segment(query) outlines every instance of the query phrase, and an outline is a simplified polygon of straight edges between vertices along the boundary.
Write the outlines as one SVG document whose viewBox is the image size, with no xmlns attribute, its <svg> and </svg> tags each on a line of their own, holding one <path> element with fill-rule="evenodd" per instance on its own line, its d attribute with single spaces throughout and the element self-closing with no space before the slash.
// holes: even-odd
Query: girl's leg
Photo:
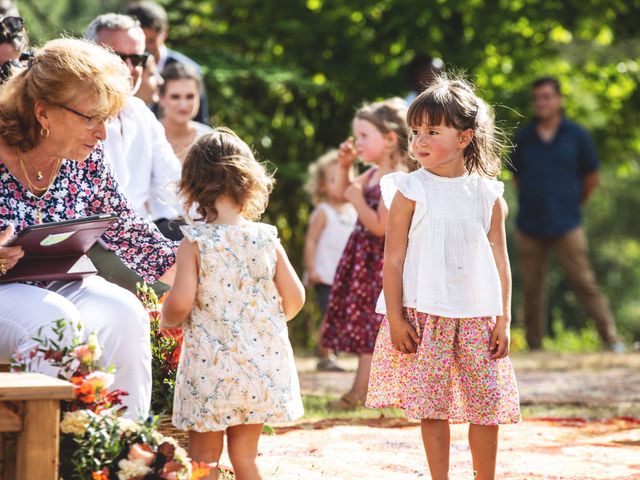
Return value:
<svg viewBox="0 0 640 480">
<path fill-rule="evenodd" d="M 201 432 L 189 431 L 189 444 L 188 453 L 192 460 L 207 463 L 218 463 L 223 450 L 224 436 L 224 431 L 206 432 Z M 218 476 L 218 468 L 212 468 L 210 474 L 203 479 L 205 480 L 217 480 Z"/>
<path fill-rule="evenodd" d="M 355 400 L 364 402 L 367 395 L 370 372 L 373 355 L 371 354 L 360 354 L 359 356 L 358 365 L 355 378 L 349 394 Z"/>
<path fill-rule="evenodd" d="M 473 461 L 473 467 L 477 474 L 477 480 L 493 480 L 495 476 L 496 462 L 498 442 L 498 426 L 470 424 L 468 437 Z"/>
<path fill-rule="evenodd" d="M 448 420 L 421 419 L 421 433 L 431 476 L 433 480 L 448 480 L 450 441 L 450 432 Z"/>
<path fill-rule="evenodd" d="M 259 480 L 262 478 L 259 472 L 256 462 L 258 442 L 263 428 L 263 424 L 247 424 L 227 428 L 228 444 L 228 454 L 233 467 L 236 480 Z"/>
</svg>

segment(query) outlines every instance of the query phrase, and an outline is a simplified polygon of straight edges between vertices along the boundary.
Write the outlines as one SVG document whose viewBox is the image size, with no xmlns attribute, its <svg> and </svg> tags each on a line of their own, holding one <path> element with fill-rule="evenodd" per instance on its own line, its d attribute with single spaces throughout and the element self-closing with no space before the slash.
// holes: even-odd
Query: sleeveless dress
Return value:
<svg viewBox="0 0 640 480">
<path fill-rule="evenodd" d="M 354 207 L 349 203 L 344 204 L 337 208 L 326 202 L 322 202 L 317 205 L 316 210 L 324 212 L 326 220 L 324 228 L 320 234 L 317 241 L 315 259 L 314 263 L 316 271 L 321 283 L 328 286 L 333 284 L 337 268 L 347 243 L 357 220 L 357 213 Z"/>
<path fill-rule="evenodd" d="M 223 430 L 232 426 L 246 424 L 287 422 L 304 414 L 292 349 L 289 341 L 286 322 L 274 280 L 276 257 L 277 230 L 273 226 L 249 221 L 238 225 L 222 225 L 202 223 L 181 227 L 186 239 L 198 244 L 200 255 L 198 286 L 195 306 L 184 326 L 183 344 L 177 374 L 174 400 L 173 423 L 177 428 L 202 432 Z"/>
<path fill-rule="evenodd" d="M 366 405 L 371 408 L 395 407 L 404 409 L 408 417 L 418 419 L 439 419 L 457 423 L 492 425 L 520 422 L 519 397 L 514 372 L 509 358 L 493 359 L 489 350 L 490 338 L 498 315 L 503 312 L 500 278 L 487 235 L 490 229 L 492 209 L 504 188 L 501 182 L 473 174 L 454 178 L 439 177 L 423 169 L 410 174 L 396 173 L 387 175 L 380 180 L 385 203 L 389 203 L 397 190 L 416 204 L 409 232 L 403 274 L 403 296 L 404 318 L 416 329 L 421 341 L 415 354 L 402 354 L 391 343 L 389 322 L 385 316 L 378 336 L 373 357 Z M 387 309 L 382 294 L 376 310 L 382 313 Z"/>
<path fill-rule="evenodd" d="M 372 353 L 383 316 L 375 312 L 376 301 L 382 289 L 382 275 L 384 244 L 384 237 L 378 237 L 369 232 L 359 220 L 350 236 L 339 263 L 331 290 L 326 317 L 326 326 L 321 343 L 323 347 L 342 352 L 357 353 Z M 373 209 L 377 209 L 381 198 L 380 185 L 369 185 L 371 179 L 376 170 L 372 168 L 366 179 L 363 195 L 368 206 Z"/>
</svg>

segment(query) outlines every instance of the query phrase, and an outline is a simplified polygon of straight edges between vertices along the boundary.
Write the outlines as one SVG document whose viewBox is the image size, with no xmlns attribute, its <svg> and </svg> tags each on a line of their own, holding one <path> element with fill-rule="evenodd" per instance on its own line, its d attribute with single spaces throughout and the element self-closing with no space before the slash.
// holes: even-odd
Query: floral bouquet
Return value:
<svg viewBox="0 0 640 480">
<path fill-rule="evenodd" d="M 152 370 L 152 399 L 151 410 L 157 414 L 168 414 L 172 413 L 176 373 L 181 350 L 182 338 L 182 332 L 180 328 L 160 329 L 160 308 L 161 302 L 157 297 L 153 289 L 145 284 L 137 284 L 137 296 L 149 314 L 151 334 Z"/>
<path fill-rule="evenodd" d="M 46 339 L 40 338 L 41 332 L 35 339 L 39 344 L 29 355 L 14 358 L 12 364 L 13 371 L 39 371 L 42 362 L 47 362 L 49 366 L 58 370 L 58 376 L 74 384 L 75 400 L 63 403 L 60 449 L 60 477 L 65 480 L 162 480 L 194 480 L 207 476 L 212 466 L 191 461 L 175 439 L 163 435 L 156 430 L 157 416 L 140 422 L 126 419 L 121 416 L 126 407 L 122 406 L 120 397 L 128 393 L 121 390 L 108 390 L 114 380 L 113 369 L 100 369 L 96 365 L 103 352 L 94 333 L 90 335 L 86 343 L 80 343 L 80 336 L 75 336 L 69 347 L 61 347 L 68 332 L 65 320 L 57 320 L 53 327 L 53 335 Z"/>
<path fill-rule="evenodd" d="M 123 480 L 180 480 L 184 479 L 195 480 L 207 475 L 211 469 L 209 465 L 190 461 L 184 449 L 180 447 L 173 438 L 164 436 L 155 430 L 154 419 L 150 419 L 145 422 L 135 422 L 108 411 L 97 414 L 89 410 L 79 410 L 72 412 L 66 412 L 61 423 L 62 438 L 60 450 L 69 456 L 65 459 L 61 458 L 61 475 L 62 479 Z"/>
</svg>

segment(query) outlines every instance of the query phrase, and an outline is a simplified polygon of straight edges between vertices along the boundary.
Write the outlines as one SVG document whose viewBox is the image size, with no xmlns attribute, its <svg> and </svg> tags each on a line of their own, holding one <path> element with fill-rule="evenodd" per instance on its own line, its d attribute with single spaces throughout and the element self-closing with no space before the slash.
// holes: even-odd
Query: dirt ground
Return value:
<svg viewBox="0 0 640 480">
<path fill-rule="evenodd" d="M 520 424 L 501 428 L 497 479 L 567 479 L 640 479 L 640 418 L 640 372 L 640 352 L 621 355 L 600 354 L 564 355 L 548 354 L 517 354 L 513 359 L 523 404 L 535 407 L 536 415 Z M 418 423 L 399 418 L 375 418 L 366 420 L 304 419 L 276 430 L 276 434 L 263 436 L 260 443 L 260 462 L 265 478 L 314 480 L 319 479 L 429 479 Z M 304 393 L 321 395 L 342 393 L 348 389 L 354 373 L 319 373 L 313 371 L 314 359 L 299 359 L 300 381 Z M 451 466 L 451 479 L 472 479 L 472 468 L 466 436 L 467 425 L 456 425 L 452 427 Z M 609 418 L 589 421 L 579 418 L 559 418 L 546 414 L 559 406 L 580 407 L 589 411 L 606 411 Z M 355 358 L 341 358 L 340 363 L 351 371 L 355 366 Z M 634 417 L 616 417 L 616 412 L 634 412 Z"/>
</svg>

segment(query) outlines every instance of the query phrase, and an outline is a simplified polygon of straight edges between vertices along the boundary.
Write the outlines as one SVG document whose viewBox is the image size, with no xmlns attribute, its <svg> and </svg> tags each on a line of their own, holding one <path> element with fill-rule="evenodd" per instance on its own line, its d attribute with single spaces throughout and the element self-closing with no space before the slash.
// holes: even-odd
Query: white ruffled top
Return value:
<svg viewBox="0 0 640 480">
<path fill-rule="evenodd" d="M 504 183 L 474 174 L 451 178 L 437 176 L 424 169 L 409 173 L 396 172 L 384 176 L 380 182 L 383 201 L 388 208 L 397 190 L 407 198 L 416 202 L 408 237 L 408 242 L 403 273 L 403 306 L 434 315 L 452 318 L 466 318 L 502 315 L 502 295 L 499 275 L 488 237 L 493 207 L 497 198 L 503 195 Z M 382 291 L 376 306 L 376 313 L 387 313 Z"/>
</svg>

